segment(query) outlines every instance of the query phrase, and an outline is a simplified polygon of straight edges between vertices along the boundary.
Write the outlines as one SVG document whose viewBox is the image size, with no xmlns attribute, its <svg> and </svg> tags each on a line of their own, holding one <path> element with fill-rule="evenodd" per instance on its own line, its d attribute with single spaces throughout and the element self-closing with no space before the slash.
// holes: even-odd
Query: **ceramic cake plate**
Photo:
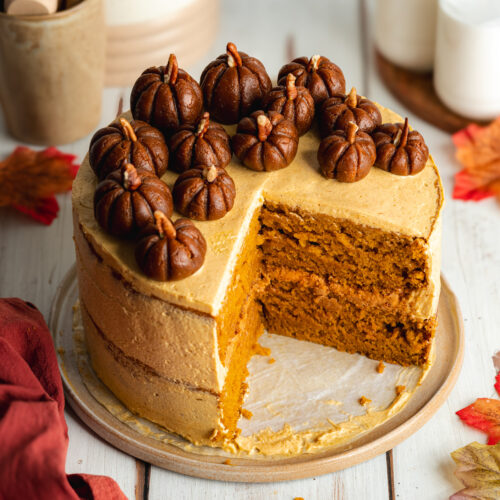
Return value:
<svg viewBox="0 0 500 500">
<path fill-rule="evenodd" d="M 137 458 L 160 467 L 187 475 L 211 479 L 242 482 L 273 482 L 311 477 L 343 469 L 370 459 L 394 447 L 421 428 L 446 400 L 458 377 L 464 352 L 464 327 L 460 309 L 456 298 L 443 277 L 438 312 L 438 326 L 435 345 L 435 358 L 423 381 L 416 388 L 405 405 L 381 424 L 349 440 L 314 453 L 308 453 L 286 458 L 254 456 L 236 457 L 219 450 L 201 449 L 163 431 L 153 432 L 140 432 L 148 426 L 147 422 L 130 425 L 134 417 L 122 418 L 128 411 L 120 403 L 104 406 L 94 397 L 96 393 L 89 391 L 88 378 L 82 370 L 82 346 L 73 333 L 73 307 L 78 299 L 78 289 L 75 265 L 68 272 L 58 289 L 53 303 L 49 323 L 56 349 L 67 402 L 75 412 L 94 432 L 114 446 Z M 173 441 L 184 442 L 184 446 L 169 444 Z M 171 436 L 173 440 L 157 438 L 161 436 Z M 113 397 L 93 375 L 98 384 Z M 91 373 L 88 363 L 84 363 L 87 371 Z"/>
</svg>

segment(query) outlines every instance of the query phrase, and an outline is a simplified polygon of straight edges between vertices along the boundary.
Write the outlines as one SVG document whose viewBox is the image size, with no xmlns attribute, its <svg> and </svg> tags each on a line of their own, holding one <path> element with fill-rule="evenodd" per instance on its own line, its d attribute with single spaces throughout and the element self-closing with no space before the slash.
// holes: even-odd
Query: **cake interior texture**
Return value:
<svg viewBox="0 0 500 500">
<path fill-rule="evenodd" d="M 258 349 L 258 337 L 265 331 L 327 346 L 390 363 L 423 366 L 428 362 L 436 325 L 437 299 L 439 295 L 439 266 L 442 190 L 437 169 L 431 160 L 423 172 L 411 178 L 400 178 L 374 168 L 356 187 L 321 178 L 310 153 L 317 150 L 318 138 L 311 133 L 302 137 L 296 160 L 282 172 L 268 174 L 249 171 L 237 164 L 227 166 L 237 186 L 236 206 L 220 221 L 202 222 L 200 228 L 207 238 L 209 253 L 201 271 L 180 282 L 157 283 L 142 276 L 133 259 L 133 245 L 105 234 L 94 220 L 91 197 L 97 181 L 87 162 L 82 165 L 73 189 L 74 230 L 81 311 L 91 363 L 98 376 L 130 410 L 198 444 L 217 446 L 233 442 L 239 432 L 237 426 L 247 388 L 248 362 Z M 384 121 L 397 121 L 397 116 L 383 109 Z M 168 171 L 164 180 L 171 186 L 174 176 Z"/>
</svg>

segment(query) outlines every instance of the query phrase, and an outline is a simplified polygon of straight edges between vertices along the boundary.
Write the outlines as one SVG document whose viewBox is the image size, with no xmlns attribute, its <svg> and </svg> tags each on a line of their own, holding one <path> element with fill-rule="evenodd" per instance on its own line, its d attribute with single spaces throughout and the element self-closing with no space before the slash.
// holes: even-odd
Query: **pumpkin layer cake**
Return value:
<svg viewBox="0 0 500 500">
<path fill-rule="evenodd" d="M 422 366 L 428 361 L 435 328 L 440 282 L 441 211 L 443 195 L 438 171 L 431 158 L 421 173 L 403 178 L 373 167 L 361 182 L 343 183 L 321 177 L 316 158 L 320 138 L 312 131 L 301 137 L 296 158 L 288 168 L 271 173 L 251 172 L 235 159 L 226 167 L 236 186 L 237 195 L 233 209 L 219 221 L 194 222 L 208 241 L 204 266 L 193 275 L 180 281 L 158 282 L 145 277 L 136 264 L 133 244 L 106 234 L 93 218 L 93 195 L 97 181 L 86 159 L 73 186 L 74 225 L 81 306 L 88 349 L 95 372 L 129 409 L 198 444 L 218 446 L 235 438 L 245 389 L 246 366 L 265 327 L 269 332 L 323 344 L 391 363 Z M 381 107 L 384 122 L 399 121 L 399 116 Z M 171 187 L 176 176 L 168 171 L 162 178 Z"/>
</svg>

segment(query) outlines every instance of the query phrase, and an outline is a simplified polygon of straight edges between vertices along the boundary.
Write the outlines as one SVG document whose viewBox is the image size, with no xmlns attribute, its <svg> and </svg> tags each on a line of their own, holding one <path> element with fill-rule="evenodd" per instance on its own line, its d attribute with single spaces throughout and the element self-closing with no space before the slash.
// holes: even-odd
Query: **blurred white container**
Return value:
<svg viewBox="0 0 500 500">
<path fill-rule="evenodd" d="M 434 82 L 434 86 L 437 94 L 444 104 L 454 111 L 468 118 L 482 120 L 493 119 L 500 114 L 500 0 L 440 0 L 439 5 Z"/>
<path fill-rule="evenodd" d="M 375 15 L 375 42 L 380 53 L 392 63 L 407 69 L 424 72 L 432 70 L 434 58 L 435 38 L 437 7 L 437 0 L 377 0 Z"/>
<path fill-rule="evenodd" d="M 145 68 L 166 64 L 170 53 L 176 54 L 180 67 L 187 68 L 194 63 L 208 51 L 217 33 L 219 13 L 219 0 L 106 0 L 107 45 L 106 50 L 106 85 L 123 86 L 132 85 Z M 196 79 L 199 75 L 193 75 Z"/>
</svg>

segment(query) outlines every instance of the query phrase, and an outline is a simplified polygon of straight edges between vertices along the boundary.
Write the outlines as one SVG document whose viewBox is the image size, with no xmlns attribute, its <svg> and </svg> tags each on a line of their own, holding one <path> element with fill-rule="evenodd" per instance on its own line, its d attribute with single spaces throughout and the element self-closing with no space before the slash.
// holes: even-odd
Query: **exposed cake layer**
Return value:
<svg viewBox="0 0 500 500">
<path fill-rule="evenodd" d="M 266 202 L 261 211 L 261 245 L 264 261 L 270 264 L 302 269 L 322 275 L 332 275 L 340 282 L 359 286 L 368 289 L 404 289 L 408 291 L 425 287 L 428 282 L 428 259 L 425 240 L 383 231 L 352 222 L 346 219 L 339 219 L 323 214 L 311 214 L 301 209 Z"/>
<path fill-rule="evenodd" d="M 219 357 L 224 366 L 228 367 L 230 356 L 228 356 L 228 348 L 235 336 L 240 332 L 237 324 L 241 321 L 242 311 L 246 306 L 249 299 L 254 296 L 253 289 L 257 280 L 260 275 L 261 261 L 261 253 L 257 251 L 257 239 L 260 228 L 259 217 L 259 212 L 255 211 L 253 218 L 250 224 L 246 238 L 246 242 L 242 249 L 236 265 L 231 283 L 227 289 L 225 300 L 216 318 L 217 326 L 219 353 Z"/>
<path fill-rule="evenodd" d="M 226 364 L 228 371 L 219 406 L 221 413 L 221 429 L 214 436 L 214 440 L 229 439 L 234 439 L 239 431 L 236 426 L 241 413 L 241 408 L 247 387 L 245 381 L 248 375 L 247 364 L 253 354 L 258 338 L 264 331 L 264 327 L 261 315 L 261 306 L 255 299 L 254 294 L 250 293 L 239 307 L 239 320 L 226 352 Z"/>
<path fill-rule="evenodd" d="M 306 271 L 289 269 L 283 267 L 275 268 L 271 266 L 264 269 L 266 284 L 264 292 L 260 295 L 266 327 L 271 332 L 334 347 L 343 351 L 363 354 L 373 359 L 404 365 L 423 365 L 428 359 L 436 324 L 434 316 L 423 320 L 415 318 L 408 307 L 408 299 L 396 293 L 369 293 L 356 287 L 342 284 L 329 277 L 319 276 Z"/>
</svg>

